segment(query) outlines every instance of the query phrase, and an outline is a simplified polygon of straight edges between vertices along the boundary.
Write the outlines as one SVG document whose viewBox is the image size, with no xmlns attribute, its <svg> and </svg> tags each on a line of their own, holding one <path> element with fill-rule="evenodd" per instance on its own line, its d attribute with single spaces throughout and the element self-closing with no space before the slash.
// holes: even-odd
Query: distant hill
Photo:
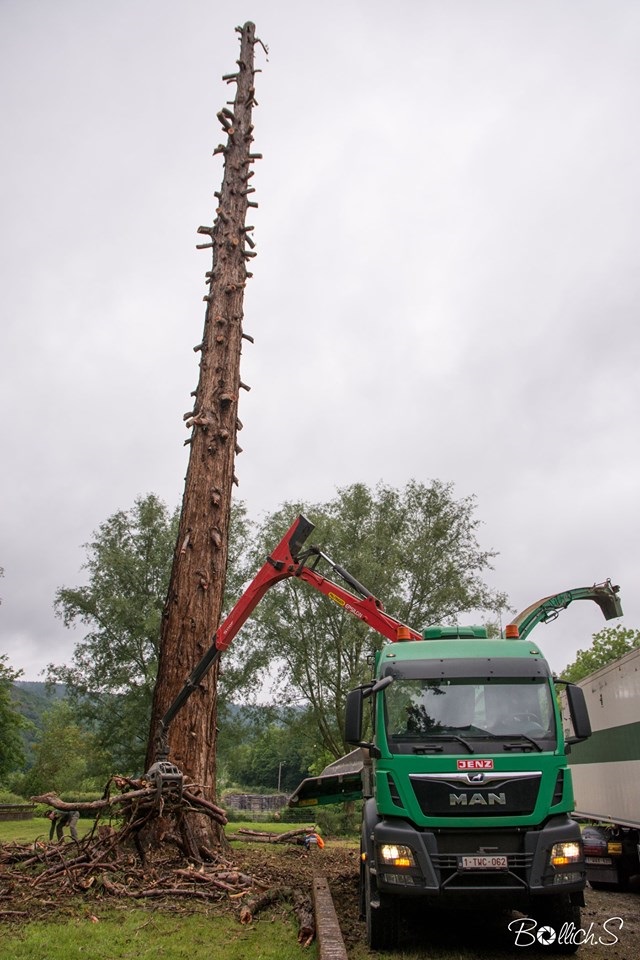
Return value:
<svg viewBox="0 0 640 960">
<path fill-rule="evenodd" d="M 13 686 L 18 693 L 26 692 L 28 694 L 32 694 L 39 698 L 43 698 L 49 701 L 57 699 L 64 699 L 66 692 L 64 685 L 56 684 L 55 687 L 50 687 L 46 682 L 30 681 L 23 681 L 19 680 L 14 682 Z"/>
<path fill-rule="evenodd" d="M 14 681 L 13 686 L 13 698 L 19 713 L 30 722 L 30 726 L 23 732 L 23 737 L 28 767 L 31 763 L 32 746 L 43 726 L 43 716 L 56 702 L 65 698 L 66 690 L 64 686 L 59 684 L 51 689 L 45 682 L 25 681 Z"/>
</svg>

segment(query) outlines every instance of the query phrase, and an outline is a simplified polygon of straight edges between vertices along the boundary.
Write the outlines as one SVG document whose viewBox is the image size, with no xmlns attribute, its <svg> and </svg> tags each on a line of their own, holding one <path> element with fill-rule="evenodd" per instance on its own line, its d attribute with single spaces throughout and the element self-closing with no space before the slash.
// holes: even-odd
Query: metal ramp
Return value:
<svg viewBox="0 0 640 960">
<path fill-rule="evenodd" d="M 364 767 L 364 754 L 360 747 L 325 767 L 318 776 L 304 779 L 288 800 L 288 807 L 299 808 L 327 804 L 344 802 L 361 798 L 363 794 L 363 784 L 362 775 Z"/>
</svg>

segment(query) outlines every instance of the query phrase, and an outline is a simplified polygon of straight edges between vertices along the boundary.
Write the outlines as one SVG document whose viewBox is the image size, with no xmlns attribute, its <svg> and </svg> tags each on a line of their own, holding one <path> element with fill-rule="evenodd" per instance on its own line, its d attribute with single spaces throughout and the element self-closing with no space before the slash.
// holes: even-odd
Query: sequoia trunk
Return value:
<svg viewBox="0 0 640 960">
<path fill-rule="evenodd" d="M 193 408 L 184 418 L 192 432 L 179 531 L 163 620 L 157 682 L 155 689 L 147 760 L 150 767 L 155 758 L 155 739 L 158 723 L 211 642 L 221 614 L 226 572 L 229 525 L 237 432 L 241 427 L 237 415 L 239 390 L 245 386 L 240 380 L 240 358 L 243 335 L 243 295 L 248 273 L 245 263 L 255 255 L 246 220 L 247 208 L 257 206 L 250 198 L 251 163 L 259 156 L 251 153 L 254 94 L 255 25 L 248 23 L 241 28 L 241 49 L 237 72 L 222 79 L 237 85 L 233 109 L 223 108 L 218 115 L 228 141 L 213 152 L 224 154 L 224 172 L 214 224 L 197 230 L 211 239 L 198 248 L 212 248 L 213 264 L 206 276 L 208 288 L 203 340 L 193 349 L 200 353 L 200 373 Z M 217 662 L 173 721 L 169 733 L 169 758 L 188 778 L 201 786 L 205 799 L 215 798 L 216 770 Z M 216 842 L 215 826 L 202 819 L 196 839 L 201 847 Z"/>
</svg>

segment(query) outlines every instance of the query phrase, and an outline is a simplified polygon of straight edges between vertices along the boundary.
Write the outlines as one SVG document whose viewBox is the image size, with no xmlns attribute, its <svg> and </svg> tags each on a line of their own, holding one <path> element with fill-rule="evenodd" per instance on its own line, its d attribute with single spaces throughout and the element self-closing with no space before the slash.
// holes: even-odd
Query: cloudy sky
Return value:
<svg viewBox="0 0 640 960">
<path fill-rule="evenodd" d="M 181 497 L 186 461 L 184 417 L 195 384 L 209 251 L 195 251 L 197 225 L 211 223 L 223 165 L 211 151 L 223 139 L 215 114 L 234 93 L 220 78 L 233 71 L 239 48 L 234 26 L 252 18 L 270 55 L 257 48 L 256 149 L 264 154 L 254 177 L 260 207 L 252 219 L 259 252 L 245 299 L 245 328 L 256 340 L 245 351 L 242 374 L 253 390 L 241 398 L 240 494 L 255 518 L 289 498 L 321 500 L 353 481 L 403 485 L 410 479 L 452 481 L 458 496 L 476 495 L 482 545 L 499 551 L 492 580 L 519 610 L 545 594 L 610 578 L 621 584 L 626 626 L 640 627 L 639 445 L 640 127 L 640 5 L 634 0 L 338 0 L 311 5 L 287 0 L 109 0 L 0 0 L 0 86 L 2 102 L 0 400 L 0 567 L 0 650 L 32 680 L 49 662 L 68 662 L 75 638 L 53 615 L 54 590 L 81 582 L 82 545 L 110 514 L 152 490 L 173 507 Z M 537 636 L 557 670 L 605 624 L 594 604 L 576 604 Z"/>
</svg>

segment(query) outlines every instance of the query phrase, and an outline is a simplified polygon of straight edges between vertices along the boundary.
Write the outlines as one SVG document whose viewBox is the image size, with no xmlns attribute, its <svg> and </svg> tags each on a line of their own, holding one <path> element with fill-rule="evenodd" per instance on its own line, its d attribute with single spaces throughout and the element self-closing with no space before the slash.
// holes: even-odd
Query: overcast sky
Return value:
<svg viewBox="0 0 640 960">
<path fill-rule="evenodd" d="M 403 486 L 409 479 L 452 481 L 457 496 L 476 495 L 482 547 L 499 551 L 491 579 L 518 610 L 546 594 L 611 578 L 621 585 L 625 626 L 640 627 L 639 435 L 640 137 L 640 4 L 632 0 L 329 0 L 319 5 L 280 0 L 108 0 L 0 0 L 0 88 L 3 141 L 1 178 L 0 487 L 0 649 L 27 679 L 39 679 L 48 662 L 68 663 L 76 638 L 53 616 L 54 591 L 82 582 L 83 545 L 105 518 L 152 490 L 173 507 L 181 498 L 187 455 L 183 419 L 195 385 L 210 251 L 195 251 L 197 225 L 211 223 L 223 165 L 212 149 L 223 139 L 215 114 L 234 93 L 220 78 L 233 71 L 240 47 L 234 27 L 251 18 L 270 55 L 257 48 L 256 164 L 255 261 L 245 300 L 245 330 L 256 338 L 243 357 L 242 454 L 238 461 L 239 491 L 254 518 L 290 499 L 323 500 L 354 480 Z M 605 625 L 596 606 L 582 602 L 535 635 L 558 670 Z"/>
</svg>

